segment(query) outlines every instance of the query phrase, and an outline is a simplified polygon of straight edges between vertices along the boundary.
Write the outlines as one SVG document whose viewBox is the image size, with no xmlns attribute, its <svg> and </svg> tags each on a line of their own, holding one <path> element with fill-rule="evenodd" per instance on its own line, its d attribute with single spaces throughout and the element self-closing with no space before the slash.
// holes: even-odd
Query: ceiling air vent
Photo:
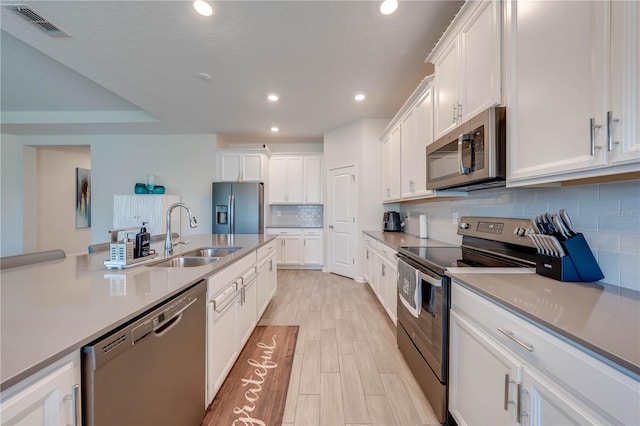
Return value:
<svg viewBox="0 0 640 426">
<path fill-rule="evenodd" d="M 56 37 L 69 37 L 71 36 L 43 17 L 28 6 L 24 5 L 6 5 L 5 7 L 13 11 L 40 28 L 42 31 L 46 32 L 49 36 Z"/>
</svg>

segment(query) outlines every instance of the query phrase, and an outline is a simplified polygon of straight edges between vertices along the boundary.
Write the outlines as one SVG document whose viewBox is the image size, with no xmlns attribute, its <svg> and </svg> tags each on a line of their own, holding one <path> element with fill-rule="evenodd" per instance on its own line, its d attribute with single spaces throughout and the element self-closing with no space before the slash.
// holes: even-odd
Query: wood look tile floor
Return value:
<svg viewBox="0 0 640 426">
<path fill-rule="evenodd" d="M 437 418 L 414 378 L 397 347 L 395 328 L 368 285 L 339 276 L 318 271 L 300 270 L 278 270 L 278 290 L 260 321 L 260 325 L 300 325 L 283 421 L 283 425 L 439 425 Z"/>
</svg>

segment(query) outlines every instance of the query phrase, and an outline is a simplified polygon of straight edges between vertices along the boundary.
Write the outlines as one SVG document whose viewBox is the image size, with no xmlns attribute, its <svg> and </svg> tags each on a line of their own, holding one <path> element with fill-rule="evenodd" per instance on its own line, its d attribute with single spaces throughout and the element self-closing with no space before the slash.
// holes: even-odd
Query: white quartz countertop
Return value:
<svg viewBox="0 0 640 426">
<path fill-rule="evenodd" d="M 561 282 L 535 274 L 535 269 L 524 268 L 516 273 L 512 271 L 486 270 L 492 268 L 449 268 L 446 273 L 457 282 L 487 297 L 496 303 L 535 323 L 560 335 L 577 346 L 593 352 L 634 375 L 640 375 L 640 292 L 600 283 Z M 479 269 L 485 269 L 483 274 Z"/>
<path fill-rule="evenodd" d="M 179 240 L 189 244 L 179 244 L 174 249 L 174 257 L 201 247 L 235 246 L 243 249 L 210 264 L 196 267 L 176 268 L 138 266 L 124 270 L 107 270 L 102 262 L 110 256 L 108 251 L 91 254 L 72 256 L 65 259 L 5 270 L 0 273 L 0 336 L 1 340 L 0 357 L 1 390 L 5 389 L 54 361 L 78 349 L 199 281 L 214 274 L 238 259 L 250 254 L 255 255 L 255 250 L 277 236 L 264 234 L 226 235 L 201 235 L 185 236 Z M 162 259 L 164 242 L 153 243 L 151 247 L 161 254 L 154 262 Z"/>
</svg>

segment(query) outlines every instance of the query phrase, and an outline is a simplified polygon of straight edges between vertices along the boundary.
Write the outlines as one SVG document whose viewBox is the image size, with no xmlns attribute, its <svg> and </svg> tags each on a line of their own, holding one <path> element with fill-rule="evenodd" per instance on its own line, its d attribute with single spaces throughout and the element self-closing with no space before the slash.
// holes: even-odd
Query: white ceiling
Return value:
<svg viewBox="0 0 640 426">
<path fill-rule="evenodd" d="M 391 118 L 431 68 L 424 60 L 461 6 L 462 1 L 401 1 L 397 13 L 385 17 L 378 12 L 378 1 L 213 1 L 217 14 L 208 18 L 196 14 L 189 1 L 35 1 L 21 2 L 1 0 L 2 5 L 25 4 L 72 36 L 53 38 L 3 6 L 0 11 L 2 133 L 15 134 L 168 134 L 215 133 L 229 141 L 321 141 L 323 132 L 362 118 Z M 279 93 L 281 100 L 274 105 L 266 100 L 267 93 Z M 357 104 L 352 97 L 359 92 L 366 93 L 366 101 Z M 197 76 L 202 72 L 212 75 L 211 81 L 204 81 Z M 268 130 L 274 124 L 282 130 L 276 136 Z"/>
</svg>

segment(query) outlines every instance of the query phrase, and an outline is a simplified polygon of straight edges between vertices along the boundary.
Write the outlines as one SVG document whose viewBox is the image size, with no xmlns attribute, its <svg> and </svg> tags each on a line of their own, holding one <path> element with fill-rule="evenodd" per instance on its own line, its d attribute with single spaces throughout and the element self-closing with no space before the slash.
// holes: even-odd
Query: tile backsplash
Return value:
<svg viewBox="0 0 640 426">
<path fill-rule="evenodd" d="M 289 226 L 312 227 L 323 227 L 323 205 L 271 205 L 271 226 Z"/>
<path fill-rule="evenodd" d="M 495 189 L 469 193 L 468 197 L 438 201 L 409 203 L 400 205 L 400 210 L 403 216 L 408 216 L 404 232 L 419 235 L 419 214 L 427 214 L 428 237 L 456 244 L 461 244 L 461 237 L 457 235 L 457 227 L 452 218 L 464 216 L 510 217 L 531 218 L 546 211 L 555 212 L 563 208 L 567 210 L 577 231 L 584 234 L 605 276 L 604 282 L 614 285 L 640 291 L 640 180 L 622 182 L 552 188 Z"/>
</svg>

